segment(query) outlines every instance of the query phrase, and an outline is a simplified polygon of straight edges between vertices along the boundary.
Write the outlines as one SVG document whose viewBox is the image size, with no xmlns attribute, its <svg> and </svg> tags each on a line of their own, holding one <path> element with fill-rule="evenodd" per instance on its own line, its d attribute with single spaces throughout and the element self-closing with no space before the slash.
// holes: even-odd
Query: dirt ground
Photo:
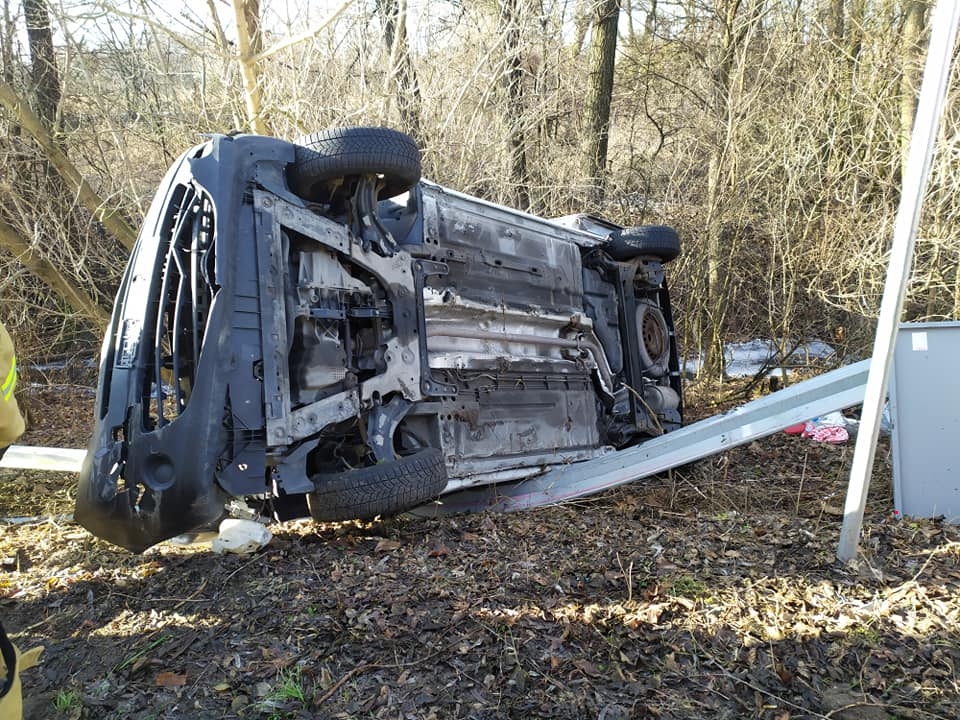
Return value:
<svg viewBox="0 0 960 720">
<path fill-rule="evenodd" d="M 253 556 L 215 555 L 205 546 L 162 545 L 136 556 L 99 541 L 71 522 L 74 476 L 0 470 L 0 618 L 21 648 L 45 645 L 41 666 L 23 673 L 27 718 L 197 718 L 438 718 L 664 718 L 875 719 L 960 717 L 957 667 L 960 663 L 960 530 L 937 521 L 893 520 L 888 449 L 882 442 L 858 562 L 843 566 L 835 558 L 852 446 L 830 446 L 779 435 L 660 477 L 564 506 L 522 513 L 463 515 L 445 519 L 322 526 L 303 521 L 276 526 L 273 542 Z M 93 391 L 82 383 L 34 389 L 26 396 L 32 427 L 22 443 L 83 447 L 89 432 Z"/>
</svg>

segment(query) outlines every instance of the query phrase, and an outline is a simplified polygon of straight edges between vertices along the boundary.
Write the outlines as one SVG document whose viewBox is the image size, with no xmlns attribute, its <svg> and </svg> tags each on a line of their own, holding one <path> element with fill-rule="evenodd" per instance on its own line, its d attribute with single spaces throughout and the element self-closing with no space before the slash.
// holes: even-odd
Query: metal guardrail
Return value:
<svg viewBox="0 0 960 720">
<path fill-rule="evenodd" d="M 717 416 L 711 417 L 626 450 L 610 452 L 599 458 L 556 468 L 531 479 L 452 492 L 439 500 L 416 508 L 410 514 L 423 517 L 485 510 L 512 511 L 560 503 L 641 479 L 724 451 L 774 433 L 800 421 L 862 403 L 870 361 L 865 360 L 796 384 Z M 0 460 L 0 468 L 18 468 L 79 473 L 86 450 L 13 445 Z"/>
<path fill-rule="evenodd" d="M 611 452 L 600 458 L 556 468 L 536 477 L 511 483 L 461 490 L 442 497 L 438 501 L 415 508 L 410 514 L 429 517 L 461 512 L 475 512 L 484 510 L 513 511 L 564 502 L 647 477 L 712 455 L 774 433 L 801 421 L 858 404 L 863 401 L 869 361 L 862 361 L 795 384 L 718 416 L 711 417 L 626 450 Z"/>
</svg>

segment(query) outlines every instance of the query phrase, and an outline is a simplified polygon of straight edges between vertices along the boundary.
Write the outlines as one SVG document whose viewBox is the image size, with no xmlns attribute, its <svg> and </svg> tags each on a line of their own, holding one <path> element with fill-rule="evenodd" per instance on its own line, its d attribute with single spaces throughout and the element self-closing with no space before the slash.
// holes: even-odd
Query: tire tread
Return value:
<svg viewBox="0 0 960 720">
<path fill-rule="evenodd" d="M 393 129 L 378 127 L 347 127 L 329 129 L 310 134 L 295 140 L 295 159 L 288 171 L 288 182 L 295 193 L 309 200 L 318 200 L 323 198 L 326 183 L 334 178 L 375 173 L 384 175 L 385 185 L 379 197 L 391 197 L 407 190 L 419 181 L 421 174 L 421 157 L 419 149 L 409 136 Z"/>
<path fill-rule="evenodd" d="M 368 520 L 380 515 L 396 514 L 437 497 L 447 483 L 446 467 L 440 449 L 428 448 L 413 455 L 400 458 L 394 462 L 327 475 L 316 476 L 314 480 L 317 490 L 308 494 L 308 505 L 312 516 L 316 521 L 327 522 L 355 519 Z"/>
<path fill-rule="evenodd" d="M 657 257 L 663 262 L 668 262 L 679 256 L 681 252 L 681 245 L 679 235 L 674 228 L 664 225 L 647 225 L 625 228 L 613 234 L 606 248 L 608 253 L 616 260 L 626 260 L 645 255 Z"/>
</svg>

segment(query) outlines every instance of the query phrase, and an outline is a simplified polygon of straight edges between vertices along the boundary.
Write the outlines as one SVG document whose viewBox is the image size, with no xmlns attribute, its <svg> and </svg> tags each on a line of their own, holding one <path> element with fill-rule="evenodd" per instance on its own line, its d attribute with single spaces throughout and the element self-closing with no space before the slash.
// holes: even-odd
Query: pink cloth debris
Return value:
<svg viewBox="0 0 960 720">
<path fill-rule="evenodd" d="M 840 444 L 849 440 L 850 434 L 847 427 L 856 427 L 856 421 L 849 420 L 839 412 L 832 412 L 820 417 L 815 417 L 805 422 L 792 425 L 784 429 L 785 434 L 796 435 L 816 441 L 834 444 Z"/>
<path fill-rule="evenodd" d="M 849 434 L 845 427 L 828 425 L 818 426 L 811 422 L 807 422 L 801 436 L 815 441 L 833 444 L 841 444 L 845 442 L 849 439 Z"/>
</svg>

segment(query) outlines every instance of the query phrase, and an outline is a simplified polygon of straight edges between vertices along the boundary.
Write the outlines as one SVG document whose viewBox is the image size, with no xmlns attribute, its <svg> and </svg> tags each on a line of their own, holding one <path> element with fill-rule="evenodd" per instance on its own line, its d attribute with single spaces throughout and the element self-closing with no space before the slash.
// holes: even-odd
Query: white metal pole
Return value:
<svg viewBox="0 0 960 720">
<path fill-rule="evenodd" d="M 886 397 L 894 347 L 912 263 L 914 242 L 936 137 L 951 69 L 951 59 L 956 40 L 960 6 L 956 0 L 939 0 L 931 16 L 931 34 L 894 231 L 893 240 L 859 429 L 852 464 L 838 551 L 838 558 L 847 562 L 856 556 L 868 489 L 875 455 L 880 419 Z"/>
</svg>

